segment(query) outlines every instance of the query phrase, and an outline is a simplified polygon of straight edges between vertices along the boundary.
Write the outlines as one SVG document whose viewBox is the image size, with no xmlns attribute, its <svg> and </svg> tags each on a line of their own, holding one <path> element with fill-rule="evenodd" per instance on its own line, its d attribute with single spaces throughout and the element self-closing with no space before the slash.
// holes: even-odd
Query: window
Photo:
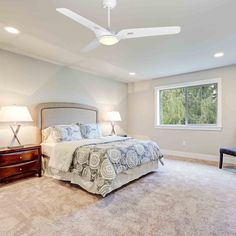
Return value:
<svg viewBox="0 0 236 236">
<path fill-rule="evenodd" d="M 195 82 L 156 88 L 156 124 L 158 127 L 175 128 L 212 129 L 220 129 L 221 125 L 221 80 L 219 79 L 211 79 L 213 80 L 201 81 Z"/>
</svg>

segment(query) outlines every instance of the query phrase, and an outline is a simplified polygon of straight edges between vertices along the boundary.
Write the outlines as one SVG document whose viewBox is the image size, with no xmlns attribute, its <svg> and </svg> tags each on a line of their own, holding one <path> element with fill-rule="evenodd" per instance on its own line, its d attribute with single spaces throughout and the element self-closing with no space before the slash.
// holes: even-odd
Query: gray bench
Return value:
<svg viewBox="0 0 236 236">
<path fill-rule="evenodd" d="M 229 155 L 236 156 L 236 148 L 220 148 L 220 157 L 219 168 L 222 169 L 223 163 L 223 155 L 225 154 Z"/>
</svg>

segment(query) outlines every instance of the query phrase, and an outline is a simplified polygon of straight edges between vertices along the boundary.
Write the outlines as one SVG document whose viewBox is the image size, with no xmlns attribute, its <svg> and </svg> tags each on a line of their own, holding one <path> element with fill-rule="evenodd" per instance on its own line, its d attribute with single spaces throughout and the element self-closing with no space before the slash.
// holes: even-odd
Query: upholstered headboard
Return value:
<svg viewBox="0 0 236 236">
<path fill-rule="evenodd" d="M 50 103 L 44 103 L 40 104 L 37 106 L 38 120 L 38 125 L 40 129 L 43 129 L 50 126 L 63 124 L 80 123 L 97 123 L 98 121 L 98 112 L 97 108 L 91 106 L 74 103 L 48 102 Z"/>
</svg>

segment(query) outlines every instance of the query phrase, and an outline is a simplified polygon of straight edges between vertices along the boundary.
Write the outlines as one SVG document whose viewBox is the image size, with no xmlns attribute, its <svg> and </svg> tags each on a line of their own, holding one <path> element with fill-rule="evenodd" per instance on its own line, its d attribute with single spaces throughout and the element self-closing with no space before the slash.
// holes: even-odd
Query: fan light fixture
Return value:
<svg viewBox="0 0 236 236">
<path fill-rule="evenodd" d="M 130 72 L 129 75 L 131 76 L 135 76 L 137 74 L 134 72 Z"/>
<path fill-rule="evenodd" d="M 116 36 L 112 35 L 104 35 L 106 36 L 102 36 L 99 38 L 99 42 L 104 45 L 109 46 L 113 45 L 119 42 L 119 40 Z"/>
</svg>

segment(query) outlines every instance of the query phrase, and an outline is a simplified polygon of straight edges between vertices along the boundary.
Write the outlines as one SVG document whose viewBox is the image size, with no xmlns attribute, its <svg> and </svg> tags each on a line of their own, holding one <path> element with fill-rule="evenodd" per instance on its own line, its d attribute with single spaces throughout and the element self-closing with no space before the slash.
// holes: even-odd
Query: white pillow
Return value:
<svg viewBox="0 0 236 236">
<path fill-rule="evenodd" d="M 60 137 L 58 132 L 56 132 L 54 127 L 49 127 L 43 130 L 42 131 L 42 142 L 48 143 L 51 142 L 60 142 Z"/>
</svg>

